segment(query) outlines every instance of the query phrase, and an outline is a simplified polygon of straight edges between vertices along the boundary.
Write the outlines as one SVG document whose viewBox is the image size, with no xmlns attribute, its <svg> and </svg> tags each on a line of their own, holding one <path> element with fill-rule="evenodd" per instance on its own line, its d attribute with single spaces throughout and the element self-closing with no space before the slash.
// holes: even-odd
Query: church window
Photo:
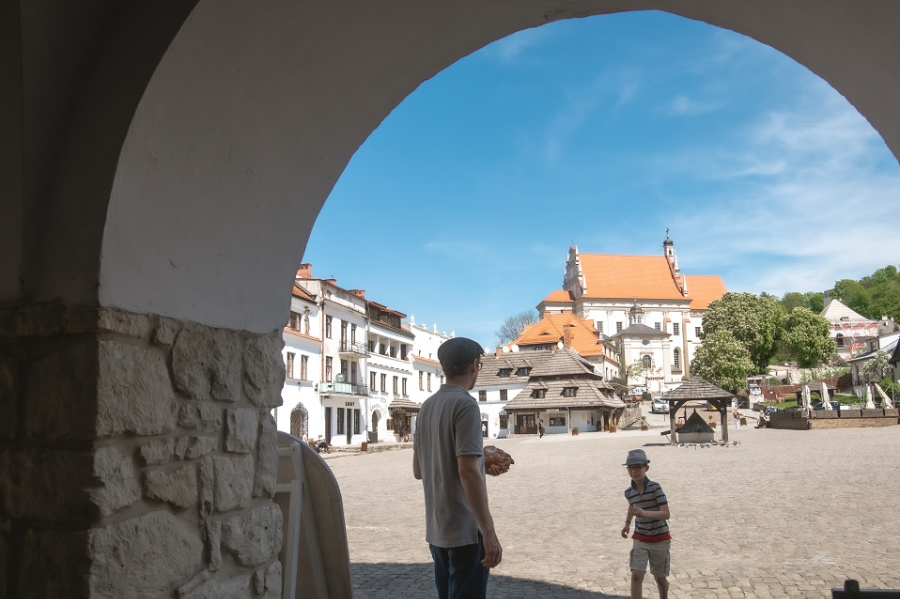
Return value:
<svg viewBox="0 0 900 600">
<path fill-rule="evenodd" d="M 644 355 L 641 360 L 642 360 L 642 364 L 644 369 L 650 369 L 652 364 L 651 357 L 648 355 Z"/>
<path fill-rule="evenodd" d="M 654 325 L 655 330 L 660 331 L 661 331 L 661 324 L 660 322 L 656 322 Z"/>
<path fill-rule="evenodd" d="M 695 335 L 698 339 L 701 335 L 701 327 L 695 327 Z"/>
<path fill-rule="evenodd" d="M 598 333 L 602 334 L 603 332 L 603 322 L 601 321 L 596 321 L 596 328 L 598 332 Z"/>
<path fill-rule="evenodd" d="M 616 322 L 616 332 L 619 333 L 622 331 L 622 322 L 620 321 L 618 322 Z"/>
<path fill-rule="evenodd" d="M 675 336 L 680 335 L 680 324 L 678 323 L 673 323 L 672 326 L 672 331 Z"/>
<path fill-rule="evenodd" d="M 673 352 L 673 370 L 680 371 L 681 369 L 681 353 L 679 348 L 675 348 Z"/>
</svg>

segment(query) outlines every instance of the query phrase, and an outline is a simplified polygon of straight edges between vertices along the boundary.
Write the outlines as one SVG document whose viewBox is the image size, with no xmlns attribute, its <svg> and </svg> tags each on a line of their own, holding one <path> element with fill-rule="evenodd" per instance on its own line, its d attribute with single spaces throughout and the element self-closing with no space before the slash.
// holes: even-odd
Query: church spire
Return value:
<svg viewBox="0 0 900 600">
<path fill-rule="evenodd" d="M 666 237 L 663 244 L 664 255 L 667 261 L 673 281 L 684 298 L 688 296 L 687 284 L 685 279 L 681 272 L 677 259 L 677 255 L 674 247 L 674 243 L 669 236 L 669 230 L 667 227 L 666 232 Z"/>
</svg>

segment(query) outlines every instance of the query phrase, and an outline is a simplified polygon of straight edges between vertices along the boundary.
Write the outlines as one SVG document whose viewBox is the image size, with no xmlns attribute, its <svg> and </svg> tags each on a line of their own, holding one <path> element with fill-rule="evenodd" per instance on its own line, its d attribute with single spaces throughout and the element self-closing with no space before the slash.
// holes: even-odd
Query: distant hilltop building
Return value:
<svg viewBox="0 0 900 600">
<path fill-rule="evenodd" d="M 679 383 L 688 373 L 691 358 L 700 345 L 704 314 L 711 302 L 720 298 L 728 291 L 719 275 L 687 275 L 681 271 L 673 242 L 667 235 L 663 243 L 663 253 L 659 256 L 638 256 L 580 253 L 576 245 L 569 248 L 562 289 L 552 292 L 536 306 L 542 321 L 525 328 L 515 343 L 522 351 L 552 348 L 562 341 L 563 347 L 571 347 L 596 364 L 607 379 L 618 376 L 619 370 L 637 361 L 642 365 L 641 373 L 628 379 L 629 386 L 654 392 L 664 392 L 669 384 Z M 617 355 L 616 370 L 610 360 L 610 355 Z"/>
<path fill-rule="evenodd" d="M 835 340 L 837 355 L 844 360 L 849 360 L 855 355 L 867 350 L 870 342 L 878 338 L 880 331 L 880 325 L 879 321 L 867 318 L 859 314 L 838 300 L 831 297 L 830 291 L 825 294 L 826 304 L 820 315 L 829 322 L 831 337 Z M 886 327 L 888 321 L 887 317 L 883 317 L 883 321 Z"/>
</svg>

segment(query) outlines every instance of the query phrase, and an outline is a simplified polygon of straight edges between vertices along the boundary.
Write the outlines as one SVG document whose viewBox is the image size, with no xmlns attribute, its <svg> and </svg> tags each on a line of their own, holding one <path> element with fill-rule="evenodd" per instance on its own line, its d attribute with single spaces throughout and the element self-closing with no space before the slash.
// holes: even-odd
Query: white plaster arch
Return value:
<svg viewBox="0 0 900 600">
<path fill-rule="evenodd" d="M 298 2 L 291 0 L 249 3 L 238 0 L 201 0 L 188 17 L 156 69 L 139 104 L 122 146 L 102 235 L 98 303 L 137 312 L 149 312 L 234 329 L 264 332 L 280 327 L 286 313 L 289 285 L 319 210 L 354 152 L 392 109 L 425 80 L 465 55 L 509 34 L 556 20 L 637 9 L 660 9 L 744 33 L 787 54 L 824 78 L 849 99 L 880 133 L 896 156 L 900 150 L 900 67 L 889 58 L 900 55 L 900 39 L 895 33 L 900 17 L 896 4 L 859 5 L 833 0 L 735 0 L 725 3 L 715 0 L 527 0 L 422 2 L 398 0 L 370 3 Z"/>
</svg>

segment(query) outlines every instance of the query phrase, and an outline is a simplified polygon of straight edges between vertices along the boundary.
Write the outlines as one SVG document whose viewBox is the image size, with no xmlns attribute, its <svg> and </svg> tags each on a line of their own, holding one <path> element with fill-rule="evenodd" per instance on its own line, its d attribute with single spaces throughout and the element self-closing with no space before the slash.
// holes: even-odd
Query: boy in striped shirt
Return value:
<svg viewBox="0 0 900 600">
<path fill-rule="evenodd" d="M 649 461 L 643 449 L 629 450 L 625 465 L 631 478 L 631 484 L 624 493 L 629 504 L 625 526 L 621 532 L 622 538 L 627 538 L 633 517 L 635 521 L 635 531 L 632 537 L 633 545 L 630 556 L 631 582 L 631 598 L 642 598 L 642 585 L 648 562 L 658 588 L 660 598 L 667 598 L 669 585 L 667 580 L 670 564 L 670 536 L 667 521 L 670 517 L 670 513 L 667 498 L 658 483 L 649 480 L 646 475 L 649 468 Z"/>
</svg>

